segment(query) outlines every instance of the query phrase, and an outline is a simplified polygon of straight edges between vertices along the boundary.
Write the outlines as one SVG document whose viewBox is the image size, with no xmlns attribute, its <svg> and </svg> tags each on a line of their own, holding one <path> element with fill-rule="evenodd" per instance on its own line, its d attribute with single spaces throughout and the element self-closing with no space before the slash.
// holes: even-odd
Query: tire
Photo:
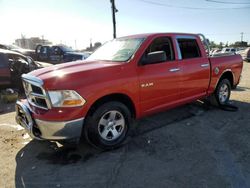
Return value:
<svg viewBox="0 0 250 188">
<path fill-rule="evenodd" d="M 125 140 L 127 136 L 130 124 L 131 124 L 132 120 L 131 112 L 129 110 L 123 103 L 117 102 L 109 102 L 105 103 L 97 108 L 92 114 L 87 117 L 84 127 L 84 134 L 87 141 L 91 144 L 101 149 L 108 150 L 114 149 L 120 146 Z"/>
<path fill-rule="evenodd" d="M 227 104 L 230 98 L 231 92 L 231 85 L 228 79 L 222 79 L 218 84 L 214 93 L 212 96 L 212 104 L 219 106 L 221 106 Z"/>
</svg>

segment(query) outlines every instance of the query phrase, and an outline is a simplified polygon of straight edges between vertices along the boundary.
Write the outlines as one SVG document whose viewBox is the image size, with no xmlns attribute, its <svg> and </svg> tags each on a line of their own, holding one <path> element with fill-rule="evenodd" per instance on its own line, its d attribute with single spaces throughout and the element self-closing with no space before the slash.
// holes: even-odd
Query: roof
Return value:
<svg viewBox="0 0 250 188">
<path fill-rule="evenodd" d="M 24 56 L 23 54 L 10 50 L 0 49 L 0 53 L 7 54 L 15 54 L 19 55 Z"/>
<path fill-rule="evenodd" d="M 120 37 L 118 38 L 143 38 L 152 37 L 156 35 L 164 35 L 164 34 L 172 36 L 170 35 L 186 35 L 193 36 L 197 36 L 197 34 L 191 33 L 178 33 L 164 32 L 160 33 L 162 32 L 158 33 L 149 33 L 139 34 L 131 35 Z"/>
</svg>

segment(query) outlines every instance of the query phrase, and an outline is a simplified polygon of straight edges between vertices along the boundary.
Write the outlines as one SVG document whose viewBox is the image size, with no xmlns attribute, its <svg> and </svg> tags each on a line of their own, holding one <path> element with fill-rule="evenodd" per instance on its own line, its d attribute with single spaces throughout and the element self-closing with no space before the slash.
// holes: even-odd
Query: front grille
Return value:
<svg viewBox="0 0 250 188">
<path fill-rule="evenodd" d="M 50 104 L 46 93 L 41 84 L 37 82 L 30 79 L 25 79 L 25 74 L 23 77 L 23 85 L 25 93 L 29 103 L 34 106 L 43 109 L 49 109 Z"/>
</svg>

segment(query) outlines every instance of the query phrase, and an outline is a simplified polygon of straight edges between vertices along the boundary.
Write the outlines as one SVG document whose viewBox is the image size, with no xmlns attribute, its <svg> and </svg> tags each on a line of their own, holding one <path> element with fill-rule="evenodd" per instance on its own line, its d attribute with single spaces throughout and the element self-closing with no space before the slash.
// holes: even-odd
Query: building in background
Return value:
<svg viewBox="0 0 250 188">
<path fill-rule="evenodd" d="M 238 41 L 234 43 L 234 46 L 237 47 L 247 47 L 248 45 L 248 43 L 244 41 Z"/>
<path fill-rule="evenodd" d="M 15 41 L 15 45 L 19 46 L 19 47 L 27 49 L 31 49 L 35 50 L 36 46 L 40 44 L 45 45 L 52 45 L 52 42 L 49 41 L 45 39 L 40 39 L 42 38 L 36 37 L 26 38 L 22 36 L 20 39 L 16 39 Z"/>
<path fill-rule="evenodd" d="M 94 51 L 102 45 L 102 43 L 100 42 L 95 42 L 93 47 L 92 42 L 91 40 L 90 44 L 91 45 L 84 50 L 85 51 L 93 52 Z"/>
</svg>

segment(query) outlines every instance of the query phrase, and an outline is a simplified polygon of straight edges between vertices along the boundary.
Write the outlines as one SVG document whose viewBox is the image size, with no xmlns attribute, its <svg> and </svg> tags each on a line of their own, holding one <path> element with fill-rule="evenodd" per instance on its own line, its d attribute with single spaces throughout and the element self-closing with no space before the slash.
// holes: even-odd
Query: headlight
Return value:
<svg viewBox="0 0 250 188">
<path fill-rule="evenodd" d="M 86 101 L 75 91 L 71 90 L 60 90 L 58 91 L 49 91 L 49 96 L 53 107 L 75 107 L 84 105 Z"/>
</svg>

